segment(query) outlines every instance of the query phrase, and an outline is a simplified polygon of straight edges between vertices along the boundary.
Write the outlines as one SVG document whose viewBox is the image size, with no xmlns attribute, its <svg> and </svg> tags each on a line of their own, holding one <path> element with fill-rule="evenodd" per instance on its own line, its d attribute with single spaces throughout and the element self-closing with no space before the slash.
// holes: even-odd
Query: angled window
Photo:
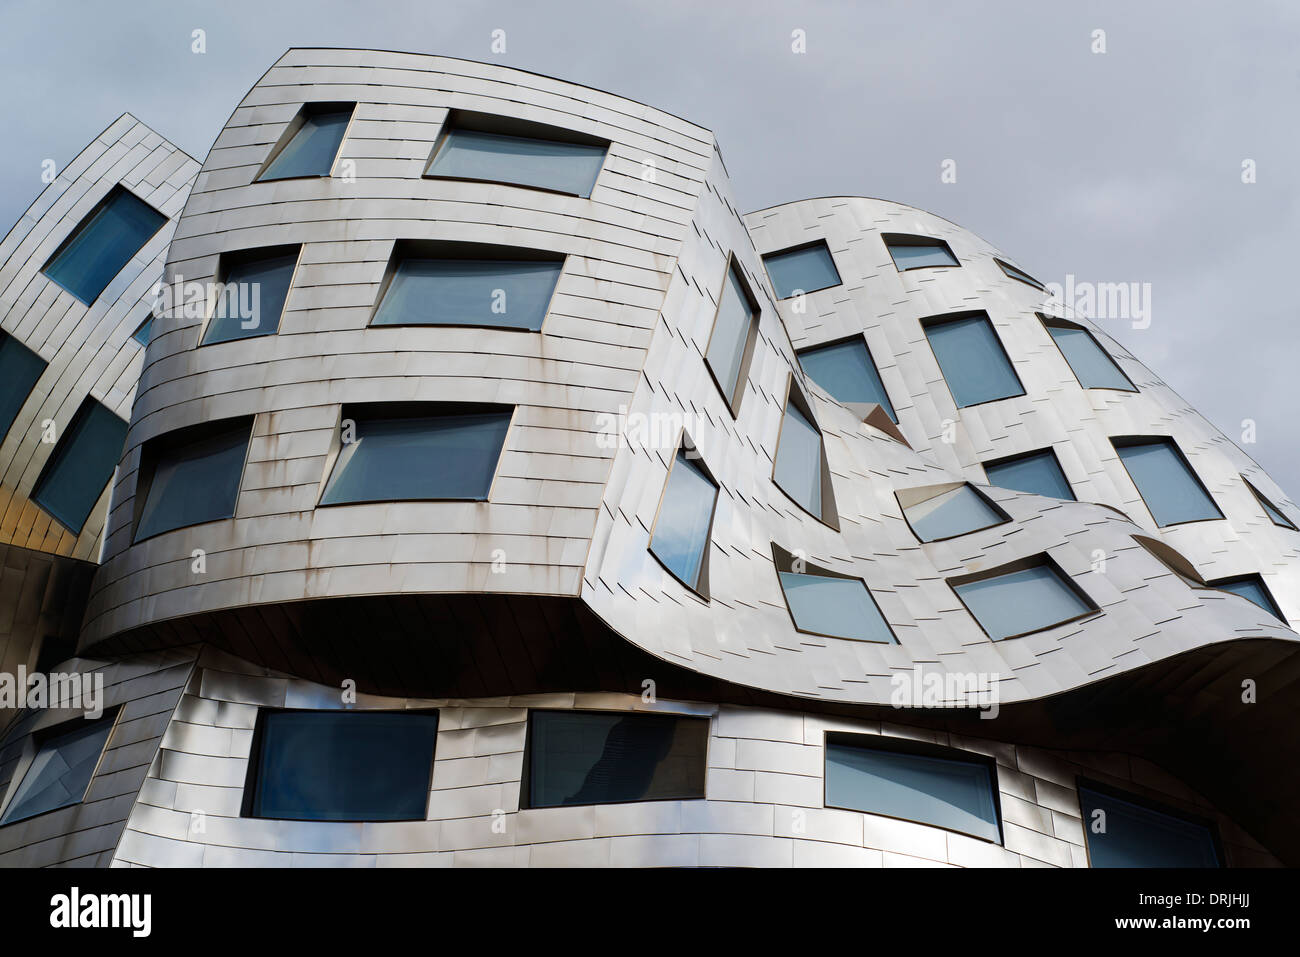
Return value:
<svg viewBox="0 0 1300 957">
<path fill-rule="evenodd" d="M 147 347 L 151 336 L 152 328 L 154 317 L 151 312 L 133 333 L 132 338 L 142 346 Z"/>
<path fill-rule="evenodd" d="M 923 328 L 951 393 L 959 408 L 1026 394 L 987 315 L 982 313 L 946 317 L 942 316 L 923 321 Z"/>
<path fill-rule="evenodd" d="M 1249 600 L 1284 623 L 1286 619 L 1277 605 L 1260 575 L 1256 574 L 1249 574 L 1206 583 L 1209 587 L 1233 593 Z"/>
<path fill-rule="evenodd" d="M 40 474 L 32 494 L 32 500 L 74 534 L 79 534 L 93 508 L 111 479 L 122 453 L 128 424 L 94 399 L 86 397 L 61 436 Z"/>
<path fill-rule="evenodd" d="M 271 154 L 269 161 L 256 180 L 263 181 L 310 177 L 327 177 L 331 175 L 332 168 L 355 108 L 355 103 L 313 103 L 304 105 L 289 125 Z"/>
<path fill-rule="evenodd" d="M 708 595 L 707 559 L 711 528 L 719 487 L 700 462 L 683 446 L 678 451 L 670 470 L 653 528 L 649 548 L 651 552 L 679 581 L 703 595 Z"/>
<path fill-rule="evenodd" d="M 141 465 L 136 497 L 140 510 L 133 540 L 137 542 L 170 530 L 233 517 L 252 428 L 251 417 L 210 424 L 153 439 L 146 443 L 141 455 Z"/>
<path fill-rule="evenodd" d="M 863 580 L 831 571 L 801 560 L 797 564 L 792 554 L 773 544 L 773 557 L 784 598 L 796 629 L 808 634 L 890 644 L 895 644 L 897 640 Z"/>
<path fill-rule="evenodd" d="M 984 467 L 990 485 L 1060 499 L 1075 500 L 1075 496 L 1054 452 L 1050 448 L 985 463 Z"/>
<path fill-rule="evenodd" d="M 727 402 L 734 417 L 737 413 L 744 394 L 746 380 L 758 329 L 759 309 L 735 263 L 729 259 L 713 327 L 705 353 L 706 365 Z"/>
<path fill-rule="evenodd" d="M 2 825 L 82 802 L 114 725 L 116 713 L 93 720 L 77 719 L 35 736 L 36 753 L 0 819 Z"/>
<path fill-rule="evenodd" d="M 413 403 L 392 405 L 384 404 L 344 407 L 342 419 L 343 442 L 320 502 L 321 506 L 364 502 L 435 500 L 487 501 L 514 409 L 496 405 L 448 403 Z"/>
<path fill-rule="evenodd" d="M 15 338 L 4 332 L 0 332 L 0 443 L 4 439 L 46 367 L 47 363 Z"/>
<path fill-rule="evenodd" d="M 862 337 L 858 336 L 847 340 L 816 347 L 798 353 L 798 359 L 806 374 L 837 401 L 844 403 L 879 404 L 896 424 L 897 417 L 865 341 Z"/>
<path fill-rule="evenodd" d="M 973 836 L 994 843 L 1001 843 L 1000 810 L 993 760 L 974 753 L 886 737 L 833 732 L 827 734 L 825 750 L 825 805 L 906 820 Z"/>
<path fill-rule="evenodd" d="M 1070 366 L 1081 386 L 1086 389 L 1096 388 L 1135 392 L 1136 388 L 1111 357 L 1096 340 L 1090 331 L 1073 323 L 1040 315 L 1040 318 Z"/>
<path fill-rule="evenodd" d="M 564 264 L 563 257 L 507 247 L 409 243 L 397 243 L 389 268 L 385 289 L 371 324 L 375 326 L 431 325 L 493 327 L 540 331 Z"/>
<path fill-rule="evenodd" d="M 201 345 L 275 334 L 278 329 L 301 249 L 299 245 L 256 249 L 222 255 L 219 272 L 221 285 Z"/>
<path fill-rule="evenodd" d="M 586 198 L 590 196 L 604 162 L 609 143 L 592 136 L 535 123 L 488 115 L 452 111 L 425 173 L 426 177 L 481 181 L 534 188 Z"/>
<path fill-rule="evenodd" d="M 1081 782 L 1078 789 L 1090 866 L 1096 868 L 1164 868 L 1168 867 L 1213 868 L 1222 866 L 1217 835 L 1209 824 L 1157 806 L 1137 796 L 1086 785 Z"/>
<path fill-rule="evenodd" d="M 920 268 L 958 266 L 958 261 L 945 241 L 936 238 L 897 234 L 883 234 L 883 238 L 898 270 L 903 271 Z"/>
<path fill-rule="evenodd" d="M 838 527 L 838 518 L 822 434 L 812 415 L 810 407 L 790 376 L 784 415 L 778 438 L 773 468 L 773 481 L 803 509 L 832 527 Z"/>
<path fill-rule="evenodd" d="M 1040 290 L 1044 290 L 1043 284 L 1016 267 L 996 258 L 994 260 L 1006 276 L 1017 280 Z"/>
<path fill-rule="evenodd" d="M 1156 522 L 1160 527 L 1194 521 L 1221 519 L 1222 514 L 1174 442 L 1166 438 L 1112 438 L 1112 444 Z"/>
<path fill-rule="evenodd" d="M 529 712 L 525 792 L 526 807 L 530 808 L 704 798 L 709 719 L 662 714 L 540 710 Z"/>
<path fill-rule="evenodd" d="M 965 483 L 946 483 L 941 485 L 902 490 L 896 493 L 905 518 L 916 537 L 923 542 L 939 541 L 996 526 L 1010 520 L 1007 515 L 973 487 Z"/>
<path fill-rule="evenodd" d="M 259 713 L 245 794 L 243 817 L 323 821 L 389 821 L 426 819 L 438 721 L 437 711 L 263 711 Z"/>
<path fill-rule="evenodd" d="M 841 280 L 826 241 L 820 241 L 764 255 L 763 261 L 772 283 L 778 299 L 786 299 L 801 293 L 809 293 L 839 285 Z"/>
<path fill-rule="evenodd" d="M 1296 530 L 1296 526 L 1265 496 L 1257 489 L 1243 476 L 1242 481 L 1252 493 L 1272 523 L 1281 527 Z M 4 418 L 0 412 L 0 428 L 3 428 Z"/>
<path fill-rule="evenodd" d="M 166 222 L 166 217 L 118 184 L 86 217 L 46 263 L 42 271 L 50 279 L 89 306 L 127 263 Z"/>
<path fill-rule="evenodd" d="M 986 633 L 995 640 L 1017 637 L 1075 620 L 1098 610 L 1096 605 L 1043 554 L 1036 558 L 950 580 L 955 592 Z"/>
</svg>

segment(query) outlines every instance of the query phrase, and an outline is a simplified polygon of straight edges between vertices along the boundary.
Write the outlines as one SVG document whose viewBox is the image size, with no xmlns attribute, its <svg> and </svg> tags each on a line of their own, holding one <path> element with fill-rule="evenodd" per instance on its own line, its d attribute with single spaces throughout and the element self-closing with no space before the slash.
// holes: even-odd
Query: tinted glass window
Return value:
<svg viewBox="0 0 1300 957">
<path fill-rule="evenodd" d="M 71 724 L 68 730 L 44 741 L 26 772 L 0 822 L 5 824 L 62 807 L 80 803 L 83 799 L 113 726 L 112 718 L 94 720 L 79 719 Z"/>
<path fill-rule="evenodd" d="M 1285 621 L 1284 617 L 1271 596 L 1262 579 L 1256 575 L 1251 575 L 1223 581 L 1212 583 L 1212 587 L 1233 593 L 1249 600 L 1267 612 L 1280 620 Z"/>
<path fill-rule="evenodd" d="M 8 334 L 0 332 L 0 442 L 2 442 L 46 367 L 44 360 Z"/>
<path fill-rule="evenodd" d="M 954 537 L 1002 523 L 1005 519 L 977 492 L 968 485 L 962 486 L 936 495 L 905 509 L 906 518 L 913 531 L 921 541 L 931 541 Z"/>
<path fill-rule="evenodd" d="M 791 498 L 813 515 L 822 517 L 822 453 L 820 432 L 793 402 L 788 401 L 780 434 L 774 470 L 774 480 Z"/>
<path fill-rule="evenodd" d="M 298 177 L 329 176 L 343 138 L 353 112 L 352 106 L 342 108 L 308 112 L 302 124 L 292 138 L 276 156 L 259 178 L 263 181 Z"/>
<path fill-rule="evenodd" d="M 825 763 L 826 805 L 888 816 L 945 828 L 999 843 L 1001 838 L 993 777 L 985 761 L 950 759 L 848 744 L 832 738 L 827 741 Z"/>
<path fill-rule="evenodd" d="M 244 422 L 232 428 L 176 447 L 163 447 L 158 455 L 135 534 L 136 542 L 169 530 L 231 517 L 235 512 L 242 471 L 250 436 L 250 424 Z"/>
<path fill-rule="evenodd" d="M 728 271 L 715 323 L 706 354 L 706 359 L 729 405 L 739 406 L 738 387 L 742 375 L 745 351 L 756 315 L 751 306 L 733 266 Z"/>
<path fill-rule="evenodd" d="M 941 242 L 928 243 L 906 242 L 888 242 L 887 247 L 899 271 L 917 268 L 939 266 L 957 266 L 958 262 L 946 245 Z"/>
<path fill-rule="evenodd" d="M 841 280 L 828 247 L 824 241 L 810 246 L 774 253 L 763 257 L 764 264 L 771 279 L 778 298 L 783 299 L 792 297 L 800 291 L 807 293 L 841 284 Z"/>
<path fill-rule="evenodd" d="M 457 325 L 494 326 L 540 331 L 562 267 L 560 262 L 410 259 L 400 261 L 373 321 L 373 325 Z"/>
<path fill-rule="evenodd" d="M 154 318 L 151 313 L 139 326 L 133 334 L 133 339 L 138 342 L 141 346 L 147 346 L 149 342 Z"/>
<path fill-rule="evenodd" d="M 1040 282 L 1017 268 L 1000 260 L 995 260 L 996 263 L 1007 276 L 1030 285 L 1041 290 L 1044 288 Z"/>
<path fill-rule="evenodd" d="M 799 362 L 809 377 L 838 401 L 844 403 L 876 403 L 882 406 L 893 421 L 897 422 L 896 415 L 865 342 L 859 338 L 799 352 Z"/>
<path fill-rule="evenodd" d="M 63 433 L 40 475 L 31 498 L 46 511 L 74 533 L 79 533 L 109 481 L 121 456 L 128 427 L 127 423 L 96 401 L 89 398 L 84 401 Z"/>
<path fill-rule="evenodd" d="M 589 198 L 604 161 L 607 147 L 459 129 L 452 129 L 444 140 L 427 171 L 427 176 L 487 181 L 540 188 Z"/>
<path fill-rule="evenodd" d="M 895 639 L 862 580 L 781 571 L 779 579 L 794 622 L 799 630 L 821 635 L 893 644 Z"/>
<path fill-rule="evenodd" d="M 556 806 L 703 798 L 709 719 L 662 715 L 551 711 L 534 711 L 529 718 L 528 805 L 535 808 Z"/>
<path fill-rule="evenodd" d="M 320 504 L 324 505 L 399 500 L 485 500 L 488 495 L 512 415 L 505 409 L 411 417 L 355 417 L 355 440 L 343 444 Z"/>
<path fill-rule="evenodd" d="M 92 303 L 126 264 L 166 222 L 166 217 L 119 185 L 77 228 L 70 239 L 44 267 L 44 274 L 86 304 Z"/>
<path fill-rule="evenodd" d="M 1013 490 L 1062 499 L 1074 500 L 1075 496 L 1061 469 L 1055 454 L 1049 449 L 1023 456 L 985 465 L 985 470 L 990 484 Z"/>
<path fill-rule="evenodd" d="M 1045 629 L 1082 615 L 1093 610 L 1062 578 L 1051 565 L 1041 564 L 1036 566 L 954 586 L 957 593 L 986 632 L 994 639 L 1002 639 Z"/>
<path fill-rule="evenodd" d="M 328 821 L 374 821 L 423 820 L 426 816 L 437 729 L 437 713 L 348 711 L 344 712 L 263 712 L 250 811 L 252 817 Z"/>
<path fill-rule="evenodd" d="M 1106 388 L 1129 391 L 1135 391 L 1134 386 L 1087 330 L 1069 327 L 1047 326 L 1049 331 L 1083 388 Z"/>
<path fill-rule="evenodd" d="M 1263 495 L 1248 482 L 1246 484 L 1261 506 L 1270 520 L 1276 525 L 1294 530 L 1296 526 L 1285 516 Z M 0 414 L 0 425 L 3 425 L 4 418 Z M 0 388 L 4 387 L 0 383 Z"/>
<path fill-rule="evenodd" d="M 1159 527 L 1191 521 L 1222 518 L 1222 514 L 1173 443 L 1167 440 L 1154 440 L 1150 442 L 1118 445 L 1116 450 Z"/>
<path fill-rule="evenodd" d="M 946 322 L 927 324 L 925 331 L 945 379 L 957 405 L 963 407 L 1025 394 L 989 320 L 981 315 Z"/>
<path fill-rule="evenodd" d="M 652 535 L 650 551 L 679 579 L 693 588 L 700 585 L 700 574 L 707 551 L 709 531 L 717 495 L 717 486 L 683 451 L 679 451 L 672 467 Z"/>
<path fill-rule="evenodd" d="M 298 257 L 298 250 L 285 252 L 279 251 L 263 257 L 241 259 L 226 270 L 225 284 L 203 339 L 203 345 L 277 333 Z"/>
<path fill-rule="evenodd" d="M 1079 793 L 1091 867 L 1189 867 L 1204 868 L 1220 866 L 1214 836 L 1206 826 L 1080 786 Z"/>
</svg>

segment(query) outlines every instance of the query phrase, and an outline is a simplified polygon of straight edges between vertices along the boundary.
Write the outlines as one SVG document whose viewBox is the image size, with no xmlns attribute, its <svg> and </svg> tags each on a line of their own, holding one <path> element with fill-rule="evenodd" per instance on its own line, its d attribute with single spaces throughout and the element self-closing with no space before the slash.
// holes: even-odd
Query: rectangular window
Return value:
<svg viewBox="0 0 1300 957">
<path fill-rule="evenodd" d="M 810 407 L 790 378 L 785 411 L 779 434 L 773 469 L 773 481 L 803 509 L 827 524 L 836 527 L 838 523 L 831 482 L 821 432 L 812 417 Z"/>
<path fill-rule="evenodd" d="M 585 198 L 590 197 L 608 150 L 608 142 L 574 132 L 506 118 L 453 111 L 448 120 L 447 130 L 441 138 L 424 176 L 490 182 L 540 189 Z"/>
<path fill-rule="evenodd" d="M 119 184 L 82 221 L 41 270 L 47 277 L 88 305 L 94 302 L 116 275 L 166 222 L 166 217 Z"/>
<path fill-rule="evenodd" d="M 47 363 L 15 338 L 6 333 L 0 332 L 0 443 L 4 440 L 30 394 L 46 368 Z"/>
<path fill-rule="evenodd" d="M 711 335 L 705 354 L 706 364 L 728 404 L 733 416 L 737 414 L 743 397 L 745 382 L 758 328 L 759 310 L 734 263 L 729 262 Z"/>
<path fill-rule="evenodd" d="M 244 817 L 323 821 L 391 821 L 426 819 L 438 723 L 437 712 L 333 711 L 261 711 L 259 715 L 249 781 L 246 786 Z"/>
<path fill-rule="evenodd" d="M 1079 795 L 1090 866 L 1096 868 L 1140 867 L 1145 868 L 1185 867 L 1190 868 L 1213 868 L 1221 866 L 1217 835 L 1207 824 L 1156 808 L 1136 796 L 1122 796 L 1080 784 Z M 1093 821 L 1105 821 L 1104 829 L 1091 826 Z"/>
<path fill-rule="evenodd" d="M 137 500 L 143 501 L 133 540 L 137 542 L 170 530 L 233 517 L 251 434 L 252 419 L 241 419 L 192 429 L 150 440 L 143 449 Z"/>
<path fill-rule="evenodd" d="M 255 180 L 262 181 L 309 177 L 328 177 L 355 109 L 355 103 L 312 103 L 304 106 L 287 128 L 265 169 Z"/>
<path fill-rule="evenodd" d="M 137 328 L 131 337 L 143 347 L 147 347 L 150 339 L 154 317 L 151 312 Z"/>
<path fill-rule="evenodd" d="M 1096 606 L 1044 556 L 1014 568 L 1010 566 L 950 580 L 955 592 L 988 635 L 995 640 L 1017 637 L 1068 622 L 1096 611 Z"/>
<path fill-rule="evenodd" d="M 1001 843 L 1000 815 L 994 762 L 972 753 L 871 736 L 833 733 L 827 735 L 825 753 L 825 805 L 907 820 L 965 834 L 995 843 Z"/>
<path fill-rule="evenodd" d="M 1233 593 L 1249 600 L 1284 623 L 1286 620 L 1263 581 L 1262 577 L 1256 574 L 1250 574 L 1207 583 L 1209 587 Z"/>
<path fill-rule="evenodd" d="M 301 250 L 300 246 L 256 249 L 221 256 L 222 287 L 202 341 L 203 345 L 274 334 L 277 332 Z"/>
<path fill-rule="evenodd" d="M 989 462 L 983 464 L 990 484 L 1012 490 L 1066 500 L 1076 500 L 1073 491 L 1062 470 L 1054 452 L 1050 448 Z"/>
<path fill-rule="evenodd" d="M 1145 439 L 1111 439 L 1116 451 L 1158 526 L 1165 526 L 1195 521 L 1221 519 L 1223 515 L 1173 441 L 1165 438 Z"/>
<path fill-rule="evenodd" d="M 918 539 L 923 542 L 937 541 L 955 537 L 998 525 L 1008 520 L 1007 516 L 970 485 L 962 483 L 954 487 L 948 484 L 923 488 L 901 490 L 897 495 L 907 522 Z"/>
<path fill-rule="evenodd" d="M 1044 286 L 1038 281 L 1021 270 L 999 259 L 995 258 L 995 262 L 1003 272 L 1007 276 L 1029 285 L 1040 290 L 1044 290 Z"/>
<path fill-rule="evenodd" d="M 1287 529 L 1296 530 L 1296 526 L 1265 496 L 1242 476 L 1243 482 L 1254 496 L 1272 523 Z M 0 425 L 3 425 L 4 418 L 0 413 Z"/>
<path fill-rule="evenodd" d="M 1086 389 L 1098 388 L 1137 392 L 1136 388 L 1111 357 L 1101 346 L 1089 331 L 1081 327 L 1063 321 L 1040 317 L 1082 387 Z"/>
<path fill-rule="evenodd" d="M 802 632 L 816 635 L 890 644 L 898 643 L 863 579 L 839 574 L 803 561 L 796 572 L 792 554 L 773 545 L 773 556 L 784 598 L 796 629 Z"/>
<path fill-rule="evenodd" d="M 529 715 L 526 772 L 526 800 L 530 808 L 704 798 L 709 719 L 660 714 L 571 711 L 532 711 Z"/>
<path fill-rule="evenodd" d="M 864 339 L 859 336 L 849 340 L 808 349 L 798 354 L 798 359 L 806 374 L 837 401 L 845 403 L 879 404 L 896 424 L 897 417 Z"/>
<path fill-rule="evenodd" d="M 511 407 L 474 404 L 442 403 L 418 403 L 407 406 L 376 405 L 343 408 L 344 441 L 320 502 L 321 506 L 368 502 L 434 500 L 487 500 L 513 412 Z"/>
<path fill-rule="evenodd" d="M 814 243 L 764 255 L 763 261 L 776 293 L 778 299 L 786 299 L 802 293 L 809 293 L 839 285 L 841 280 L 826 242 L 820 240 Z"/>
<path fill-rule="evenodd" d="M 111 478 L 122 454 L 128 427 L 127 423 L 94 399 L 87 396 L 66 428 L 41 472 L 32 494 L 32 500 L 74 534 L 78 535 Z"/>
<path fill-rule="evenodd" d="M 114 725 L 116 713 L 92 720 L 77 719 L 38 736 L 38 748 L 0 821 L 0 826 L 60 808 L 82 803 Z"/>
<path fill-rule="evenodd" d="M 679 449 L 670 471 L 651 536 L 650 551 L 672 574 L 689 587 L 707 595 L 707 552 L 718 491 L 717 485 L 700 464 L 693 460 L 684 449 Z"/>
<path fill-rule="evenodd" d="M 494 327 L 540 332 L 563 267 L 563 258 L 541 258 L 527 251 L 518 251 L 519 258 L 509 254 L 477 257 L 420 256 L 415 244 L 398 244 L 385 291 L 371 324 L 375 326 L 436 325 Z M 481 247 L 486 253 L 493 247 Z"/>
<path fill-rule="evenodd" d="M 981 313 L 950 318 L 941 317 L 923 322 L 923 328 L 952 395 L 959 408 L 1026 394 L 987 315 Z"/>
<path fill-rule="evenodd" d="M 899 272 L 921 268 L 959 266 L 958 261 L 945 241 L 935 238 L 894 234 L 884 234 L 883 238 Z"/>
</svg>

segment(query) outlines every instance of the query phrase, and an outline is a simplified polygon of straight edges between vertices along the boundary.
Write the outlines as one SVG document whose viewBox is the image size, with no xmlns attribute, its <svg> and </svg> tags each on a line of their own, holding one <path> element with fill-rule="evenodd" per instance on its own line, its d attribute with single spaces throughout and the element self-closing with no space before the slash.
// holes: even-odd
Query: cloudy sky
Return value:
<svg viewBox="0 0 1300 957">
<path fill-rule="evenodd" d="M 1105 326 L 1300 499 L 1299 311 L 1280 280 L 1294 275 L 1300 241 L 1300 4 L 1286 0 L 1218 4 L 1183 2 L 881 2 L 530 0 L 515 3 L 371 0 L 114 0 L 1 0 L 0 82 L 10 93 L 1 109 L 0 224 L 14 223 L 39 191 L 42 160 L 64 164 L 119 114 L 128 110 L 201 160 L 239 98 L 289 46 L 354 46 L 425 52 L 501 62 L 642 100 L 716 131 L 742 210 L 813 196 L 853 194 L 890 198 L 937 212 L 996 244 L 1042 280 L 1151 283 L 1152 322 L 1147 330 L 1114 321 Z M 493 29 L 506 30 L 507 53 L 495 56 L 489 47 Z M 807 54 L 790 52 L 794 29 L 806 31 Z M 1242 420 L 1257 422 L 1255 445 L 1241 443 Z M 194 29 L 206 30 L 207 53 L 190 52 Z M 940 164 L 955 159 L 957 182 L 941 183 Z M 1242 164 L 1254 160 L 1257 182 L 1242 183 Z M 1093 53 L 1096 30 L 1105 30 L 1105 54 Z"/>
</svg>

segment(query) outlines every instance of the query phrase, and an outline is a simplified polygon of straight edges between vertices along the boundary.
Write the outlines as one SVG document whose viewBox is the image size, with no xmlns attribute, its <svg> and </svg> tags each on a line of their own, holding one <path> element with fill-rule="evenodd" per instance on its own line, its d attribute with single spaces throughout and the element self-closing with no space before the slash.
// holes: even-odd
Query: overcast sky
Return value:
<svg viewBox="0 0 1300 957">
<path fill-rule="evenodd" d="M 201 160 L 238 100 L 288 46 L 354 46 L 446 54 L 528 69 L 637 99 L 712 129 L 719 138 L 741 210 L 751 210 L 806 197 L 848 194 L 888 198 L 936 212 L 988 239 L 1042 280 L 1151 283 L 1152 323 L 1142 331 L 1120 321 L 1102 325 L 1259 462 L 1295 498 L 1300 498 L 1299 325 L 1290 289 L 1300 243 L 1300 4 L 1287 0 L 1211 4 L 1191 2 L 827 2 L 680 0 L 491 3 L 244 0 L 0 0 L 0 83 L 9 93 L 0 107 L 0 232 L 16 221 L 41 188 L 41 162 L 52 157 L 60 167 L 123 111 L 129 111 Z M 1257 443 L 1241 443 L 1241 420 L 1257 422 Z M 191 53 L 191 32 L 206 30 L 207 54 Z M 956 160 L 957 182 L 940 182 L 943 160 Z M 494 29 L 506 30 L 507 53 L 491 53 Z M 807 53 L 790 52 L 794 29 L 806 31 Z M 1257 183 L 1241 182 L 1245 159 L 1256 161 Z M 1105 30 L 1105 54 L 1093 53 L 1095 30 Z"/>
</svg>

